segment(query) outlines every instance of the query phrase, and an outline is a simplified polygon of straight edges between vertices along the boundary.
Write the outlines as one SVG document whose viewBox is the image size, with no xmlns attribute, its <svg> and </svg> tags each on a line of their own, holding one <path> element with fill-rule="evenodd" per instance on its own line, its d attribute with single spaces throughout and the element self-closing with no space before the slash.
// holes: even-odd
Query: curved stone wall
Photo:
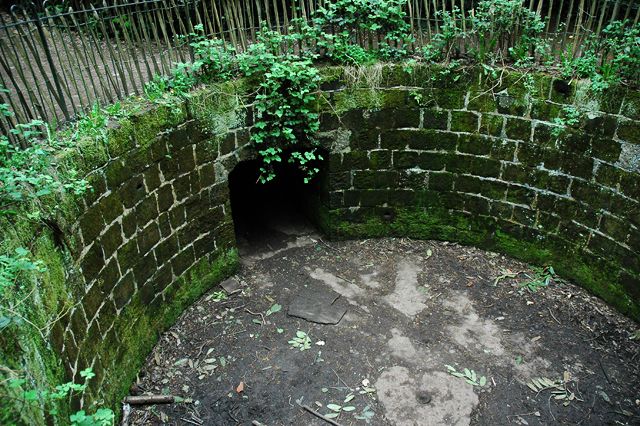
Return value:
<svg viewBox="0 0 640 426">
<path fill-rule="evenodd" d="M 334 78 L 330 99 L 338 114 L 329 111 L 323 118 L 326 143 L 333 148 L 326 180 L 327 191 L 320 220 L 325 231 L 335 237 L 366 237 L 390 235 L 441 239 L 479 246 L 542 265 L 551 264 L 560 275 L 571 278 L 635 318 L 640 318 L 640 135 L 640 98 L 638 92 L 618 89 L 595 97 L 586 92 L 585 86 L 539 75 L 528 81 L 523 74 L 504 73 L 498 81 L 473 71 L 454 81 L 451 76 L 436 69 L 418 68 L 409 73 L 398 68 L 384 68 L 376 79 L 377 92 L 343 85 L 344 78 Z M 579 123 L 562 130 L 555 121 L 570 104 L 584 113 Z"/>
<path fill-rule="evenodd" d="M 395 235 L 450 240 L 492 249 L 538 264 L 552 264 L 558 273 L 581 284 L 636 319 L 640 318 L 640 93 L 618 89 L 594 99 L 585 96 L 581 86 L 538 75 L 531 79 L 511 72 L 494 81 L 473 70 L 455 77 L 439 68 L 373 67 L 368 70 L 324 68 L 320 138 L 330 154 L 321 178 L 314 214 L 319 225 L 329 236 L 341 238 Z M 78 378 L 79 371 L 91 366 L 96 374 L 86 401 L 100 400 L 115 409 L 158 336 L 198 296 L 232 272 L 237 264 L 227 180 L 237 162 L 253 156 L 248 144 L 253 110 L 238 98 L 250 89 L 241 81 L 200 90 L 181 106 L 157 106 L 125 118 L 110 130 L 105 141 L 85 140 L 61 161 L 61 168 L 72 165 L 88 176 L 95 190 L 80 199 L 52 200 L 61 208 L 47 226 L 3 222 L 3 236 L 14 246 L 29 246 L 49 269 L 35 285 L 33 316 L 42 324 L 59 317 L 45 333 L 46 340 L 27 330 L 0 334 L 3 364 L 30 372 L 32 383 L 59 383 Z M 552 130 L 563 106 L 573 104 L 589 111 L 582 121 L 556 138 Z"/>
</svg>

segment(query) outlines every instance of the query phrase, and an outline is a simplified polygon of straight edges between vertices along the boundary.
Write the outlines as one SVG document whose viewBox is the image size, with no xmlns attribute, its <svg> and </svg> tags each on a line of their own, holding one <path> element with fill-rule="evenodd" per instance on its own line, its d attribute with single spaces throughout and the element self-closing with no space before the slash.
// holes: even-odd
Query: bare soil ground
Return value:
<svg viewBox="0 0 640 426">
<path fill-rule="evenodd" d="M 133 407 L 127 421 L 133 425 L 163 424 L 182 425 L 321 425 L 330 424 L 300 406 L 306 406 L 320 415 L 334 414 L 333 421 L 341 425 L 443 425 L 640 424 L 640 343 L 637 339 L 638 326 L 580 288 L 557 279 L 534 293 L 522 286 L 536 274 L 532 267 L 497 254 L 443 242 L 397 239 L 327 242 L 311 231 L 296 226 L 270 230 L 259 239 L 241 240 L 243 265 L 236 277 L 243 290 L 221 301 L 218 287 L 194 304 L 162 338 L 148 358 L 131 392 L 139 394 L 173 394 L 183 398 L 179 404 Z M 288 310 L 299 292 L 310 289 L 339 293 L 339 300 L 348 302 L 348 311 L 337 325 L 321 325 L 287 315 Z M 301 330 L 311 339 L 307 350 L 296 348 L 290 343 Z M 530 382 L 543 377 L 556 384 L 548 390 Z M 475 375 L 475 384 L 452 374 L 447 365 L 464 374 Z M 506 271 L 522 272 L 515 277 L 494 281 Z"/>
</svg>

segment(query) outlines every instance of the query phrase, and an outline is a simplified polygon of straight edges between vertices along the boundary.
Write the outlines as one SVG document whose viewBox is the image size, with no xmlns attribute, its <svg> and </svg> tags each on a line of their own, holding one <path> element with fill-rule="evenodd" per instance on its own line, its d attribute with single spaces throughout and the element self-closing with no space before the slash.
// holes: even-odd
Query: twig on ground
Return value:
<svg viewBox="0 0 640 426">
<path fill-rule="evenodd" d="M 256 420 L 252 421 L 252 426 L 267 426 L 262 423 Z"/>
<path fill-rule="evenodd" d="M 340 424 L 331 419 L 329 419 L 325 417 L 320 413 L 314 410 L 310 407 L 307 405 L 303 405 L 298 403 L 299 406 L 306 411 L 315 416 L 334 426 L 341 426 Z"/>
<path fill-rule="evenodd" d="M 125 397 L 123 402 L 126 404 L 135 405 L 145 405 L 166 404 L 170 404 L 175 402 L 175 397 L 172 395 L 143 395 L 139 396 L 129 396 Z"/>
<path fill-rule="evenodd" d="M 561 325 L 561 322 L 554 316 L 553 312 L 552 312 L 550 307 L 548 307 L 548 310 L 551 316 L 557 323 Z"/>
<path fill-rule="evenodd" d="M 260 316 L 262 321 L 263 326 L 266 322 L 263 314 L 261 313 L 255 313 L 250 310 L 247 308 L 243 309 L 248 313 L 255 316 Z"/>
</svg>

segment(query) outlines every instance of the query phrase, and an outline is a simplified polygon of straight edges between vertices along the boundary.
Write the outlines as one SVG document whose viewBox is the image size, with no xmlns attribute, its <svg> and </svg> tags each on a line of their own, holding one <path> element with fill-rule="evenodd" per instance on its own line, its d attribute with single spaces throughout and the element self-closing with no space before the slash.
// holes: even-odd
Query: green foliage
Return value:
<svg viewBox="0 0 640 426">
<path fill-rule="evenodd" d="M 25 206 L 28 201 L 32 201 L 51 194 L 70 192 L 76 194 L 83 194 L 88 188 L 88 184 L 85 180 L 78 177 L 76 170 L 70 170 L 64 175 L 58 175 L 54 174 L 55 164 L 55 154 L 58 150 L 67 147 L 67 141 L 62 141 L 51 137 L 48 125 L 40 120 L 32 120 L 30 123 L 18 123 L 10 132 L 24 142 L 25 147 L 15 144 L 5 135 L 0 135 L 0 216 L 5 215 L 16 214 L 19 206 Z M 29 214 L 35 214 L 32 210 Z"/>
<path fill-rule="evenodd" d="M 554 279 L 557 280 L 558 279 L 552 266 L 548 266 L 544 268 L 535 268 L 535 275 L 522 283 L 519 284 L 520 288 L 524 290 L 525 289 L 533 293 L 536 292 L 542 288 L 547 287 Z"/>
<path fill-rule="evenodd" d="M 318 9 L 312 20 L 319 47 L 325 50 L 324 55 L 335 62 L 342 64 L 364 64 L 378 57 L 385 60 L 398 59 L 408 55 L 408 44 L 413 40 L 403 7 L 404 1 L 400 0 L 337 0 Z M 381 34 L 384 41 L 377 50 L 367 50 L 360 46 L 373 34 Z"/>
<path fill-rule="evenodd" d="M 464 368 L 463 372 L 458 372 L 455 367 L 449 365 L 445 365 L 448 371 L 448 373 L 455 377 L 462 378 L 469 384 L 473 386 L 481 387 L 485 386 L 487 381 L 485 376 L 478 376 L 476 372 L 467 368 Z"/>
<path fill-rule="evenodd" d="M 26 379 L 8 379 L 8 385 L 9 389 L 16 389 L 21 396 L 20 400 L 25 404 L 37 407 L 42 408 L 50 415 L 55 416 L 59 414 L 58 410 L 59 404 L 63 401 L 69 402 L 72 397 L 78 397 L 86 390 L 89 380 L 96 376 L 90 367 L 80 372 L 80 376 L 85 380 L 82 384 L 78 383 L 69 382 L 55 386 L 53 389 L 38 389 L 22 390 L 27 383 Z M 74 426 L 111 426 L 114 424 L 115 416 L 112 410 L 104 408 L 98 408 L 93 414 L 89 414 L 85 410 L 81 410 L 73 414 L 69 417 L 70 424 Z"/>
<path fill-rule="evenodd" d="M 319 128 L 319 115 L 313 111 L 319 79 L 318 73 L 309 60 L 290 60 L 286 59 L 274 63 L 264 75 L 264 79 L 260 86 L 260 91 L 256 98 L 256 118 L 255 129 L 252 133 L 252 140 L 257 146 L 263 161 L 259 180 L 264 183 L 275 178 L 273 163 L 282 162 L 284 153 L 288 155 L 288 162 L 294 164 L 305 173 L 305 184 L 319 171 L 315 161 L 323 159 L 317 152 L 317 143 L 315 135 Z"/>
<path fill-rule="evenodd" d="M 311 348 L 311 340 L 306 332 L 301 331 L 297 331 L 295 337 L 288 341 L 289 345 L 293 348 L 297 348 L 301 351 L 307 350 Z"/>
<path fill-rule="evenodd" d="M 633 24 L 629 21 L 613 21 L 605 27 L 600 36 L 591 35 L 585 40 L 582 54 L 578 57 L 573 57 L 570 52 L 566 52 L 561 56 L 562 71 L 564 78 L 571 78 L 575 76 L 591 79 L 591 91 L 599 93 L 624 79 L 630 81 L 640 81 L 640 23 Z"/>
</svg>

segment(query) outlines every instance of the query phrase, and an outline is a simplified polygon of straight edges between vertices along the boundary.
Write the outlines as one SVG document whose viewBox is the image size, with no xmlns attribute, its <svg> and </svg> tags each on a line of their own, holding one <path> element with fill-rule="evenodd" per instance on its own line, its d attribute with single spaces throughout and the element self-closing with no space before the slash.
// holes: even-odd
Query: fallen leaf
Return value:
<svg viewBox="0 0 640 426">
<path fill-rule="evenodd" d="M 236 390 L 237 393 L 242 393 L 244 390 L 244 382 L 241 381 L 237 387 Z"/>
</svg>

